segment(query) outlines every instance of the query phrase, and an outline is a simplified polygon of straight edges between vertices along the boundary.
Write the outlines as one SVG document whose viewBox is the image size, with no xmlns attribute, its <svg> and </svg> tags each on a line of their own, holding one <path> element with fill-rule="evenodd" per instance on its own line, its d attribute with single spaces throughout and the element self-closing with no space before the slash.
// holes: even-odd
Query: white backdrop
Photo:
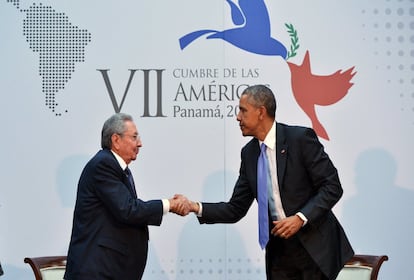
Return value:
<svg viewBox="0 0 414 280">
<path fill-rule="evenodd" d="M 267 83 L 275 93 L 278 105 L 277 121 L 312 126 L 311 121 L 295 100 L 291 84 L 291 73 L 285 59 L 276 55 L 262 55 L 242 47 L 242 39 L 249 46 L 258 41 L 250 35 L 262 33 L 241 34 L 233 45 L 221 39 L 206 39 L 209 35 L 235 28 L 239 23 L 231 15 L 237 13 L 225 0 L 137 1 L 33 1 L 1 0 L 0 5 L 0 62 L 1 118 L 3 122 L 0 197 L 0 261 L 5 271 L 4 279 L 32 279 L 30 267 L 22 262 L 25 256 L 59 255 L 66 253 L 70 235 L 77 180 L 84 165 L 100 147 L 100 130 L 105 119 L 115 112 L 126 94 L 120 111 L 133 114 L 143 141 L 143 148 L 132 167 L 139 195 L 145 199 L 170 197 L 176 193 L 182 193 L 194 200 L 220 201 L 229 199 L 238 173 L 241 147 L 250 139 L 241 136 L 235 116 L 239 94 L 247 84 Z M 265 1 L 265 6 L 271 26 L 261 25 L 264 40 L 270 37 L 279 41 L 289 50 L 292 42 L 285 23 L 291 24 L 297 32 L 298 46 L 295 56 L 288 59 L 289 63 L 301 65 L 307 50 L 310 54 L 311 74 L 324 76 L 354 67 L 353 85 L 344 98 L 327 106 L 316 106 L 316 114 L 330 137 L 321 140 L 339 171 L 345 194 L 334 209 L 358 254 L 386 254 L 390 257 L 381 270 L 380 279 L 413 279 L 411 254 L 414 250 L 413 242 L 414 178 L 412 171 L 414 129 L 414 0 L 348 1 Z M 255 203 L 246 217 L 235 225 L 199 225 L 193 215 L 183 218 L 170 214 L 165 216 L 161 227 L 150 227 L 150 252 L 144 279 L 264 279 L 264 254 L 257 245 L 256 207 Z M 179 39 L 188 33 L 205 29 L 213 30 L 180 49 Z M 111 102 L 109 83 L 116 103 Z M 272 33 L 265 35 L 265 27 L 270 27 Z M 310 95 L 319 91 L 310 87 Z M 262 0 L 251 1 L 253 7 Z M 317 84 L 324 89 L 324 81 Z"/>
</svg>

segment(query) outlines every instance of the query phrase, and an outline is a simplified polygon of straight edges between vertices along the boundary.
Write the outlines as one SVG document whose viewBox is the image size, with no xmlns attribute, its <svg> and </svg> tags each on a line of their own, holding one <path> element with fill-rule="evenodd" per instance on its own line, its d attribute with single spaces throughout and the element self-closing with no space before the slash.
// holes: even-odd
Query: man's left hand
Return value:
<svg viewBox="0 0 414 280">
<path fill-rule="evenodd" d="M 299 216 L 295 215 L 294 215 L 278 221 L 273 221 L 274 226 L 271 231 L 271 234 L 286 239 L 290 238 L 292 236 L 298 232 L 302 226 L 304 222 Z"/>
</svg>

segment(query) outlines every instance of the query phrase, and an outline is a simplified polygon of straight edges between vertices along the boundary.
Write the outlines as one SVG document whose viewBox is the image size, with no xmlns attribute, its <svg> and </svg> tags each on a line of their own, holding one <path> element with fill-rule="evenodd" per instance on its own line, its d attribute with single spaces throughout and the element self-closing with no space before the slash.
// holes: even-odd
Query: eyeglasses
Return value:
<svg viewBox="0 0 414 280">
<path fill-rule="evenodd" d="M 119 134 L 121 137 L 125 136 L 130 138 L 135 142 L 140 142 L 141 140 L 141 138 L 139 134 L 133 135 Z"/>
</svg>

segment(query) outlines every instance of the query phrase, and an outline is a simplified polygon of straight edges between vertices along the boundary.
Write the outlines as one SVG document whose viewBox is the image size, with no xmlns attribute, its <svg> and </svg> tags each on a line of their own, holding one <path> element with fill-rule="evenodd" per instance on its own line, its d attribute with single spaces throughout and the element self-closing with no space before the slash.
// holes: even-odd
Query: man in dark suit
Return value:
<svg viewBox="0 0 414 280">
<path fill-rule="evenodd" d="M 65 279 L 70 280 L 113 279 L 141 279 L 146 263 L 149 237 L 148 230 L 148 225 L 160 225 L 164 214 L 170 211 L 183 215 L 189 214 L 185 197 L 177 195 L 170 199 L 143 201 L 137 197 L 132 176 L 127 165 L 136 158 L 142 143 L 136 127 L 131 116 L 120 113 L 112 116 L 103 125 L 101 143 L 102 148 L 85 166 L 79 180 L 73 220 L 72 234 L 67 256 Z"/>
<path fill-rule="evenodd" d="M 275 122 L 276 101 L 272 92 L 267 86 L 257 85 L 248 88 L 242 93 L 239 104 L 240 110 L 237 116 L 243 136 L 253 136 L 253 139 L 244 146 L 241 152 L 241 164 L 239 176 L 229 201 L 216 203 L 192 203 L 192 211 L 198 214 L 199 223 L 235 223 L 245 216 L 253 201 L 258 198 L 257 180 L 259 156 L 261 152 L 260 146 L 263 142 L 267 148 L 265 153 L 267 158 L 268 190 L 266 201 L 265 215 L 268 222 L 265 241 L 263 245 L 266 249 L 266 272 L 268 280 L 299 279 L 306 280 L 335 279 L 345 262 L 353 256 L 354 252 L 341 226 L 331 210 L 341 197 L 343 192 L 336 169 L 312 129 L 296 126 L 290 126 Z"/>
</svg>

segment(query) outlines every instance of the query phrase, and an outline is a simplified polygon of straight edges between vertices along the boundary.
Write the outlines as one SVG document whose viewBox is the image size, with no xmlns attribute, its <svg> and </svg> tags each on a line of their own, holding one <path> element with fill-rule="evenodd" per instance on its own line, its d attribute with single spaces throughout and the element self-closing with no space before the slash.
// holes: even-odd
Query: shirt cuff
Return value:
<svg viewBox="0 0 414 280">
<path fill-rule="evenodd" d="M 163 215 L 167 214 L 169 212 L 170 208 L 170 203 L 168 199 L 162 199 L 163 209 Z"/>
<path fill-rule="evenodd" d="M 196 213 L 195 213 L 197 217 L 201 217 L 202 215 L 202 203 L 200 202 L 195 202 L 197 203 L 199 207 L 199 211 Z"/>
<path fill-rule="evenodd" d="M 304 222 L 302 226 L 302 227 L 306 225 L 308 221 L 308 220 L 303 213 L 299 212 L 297 212 L 296 215 Z"/>
</svg>

